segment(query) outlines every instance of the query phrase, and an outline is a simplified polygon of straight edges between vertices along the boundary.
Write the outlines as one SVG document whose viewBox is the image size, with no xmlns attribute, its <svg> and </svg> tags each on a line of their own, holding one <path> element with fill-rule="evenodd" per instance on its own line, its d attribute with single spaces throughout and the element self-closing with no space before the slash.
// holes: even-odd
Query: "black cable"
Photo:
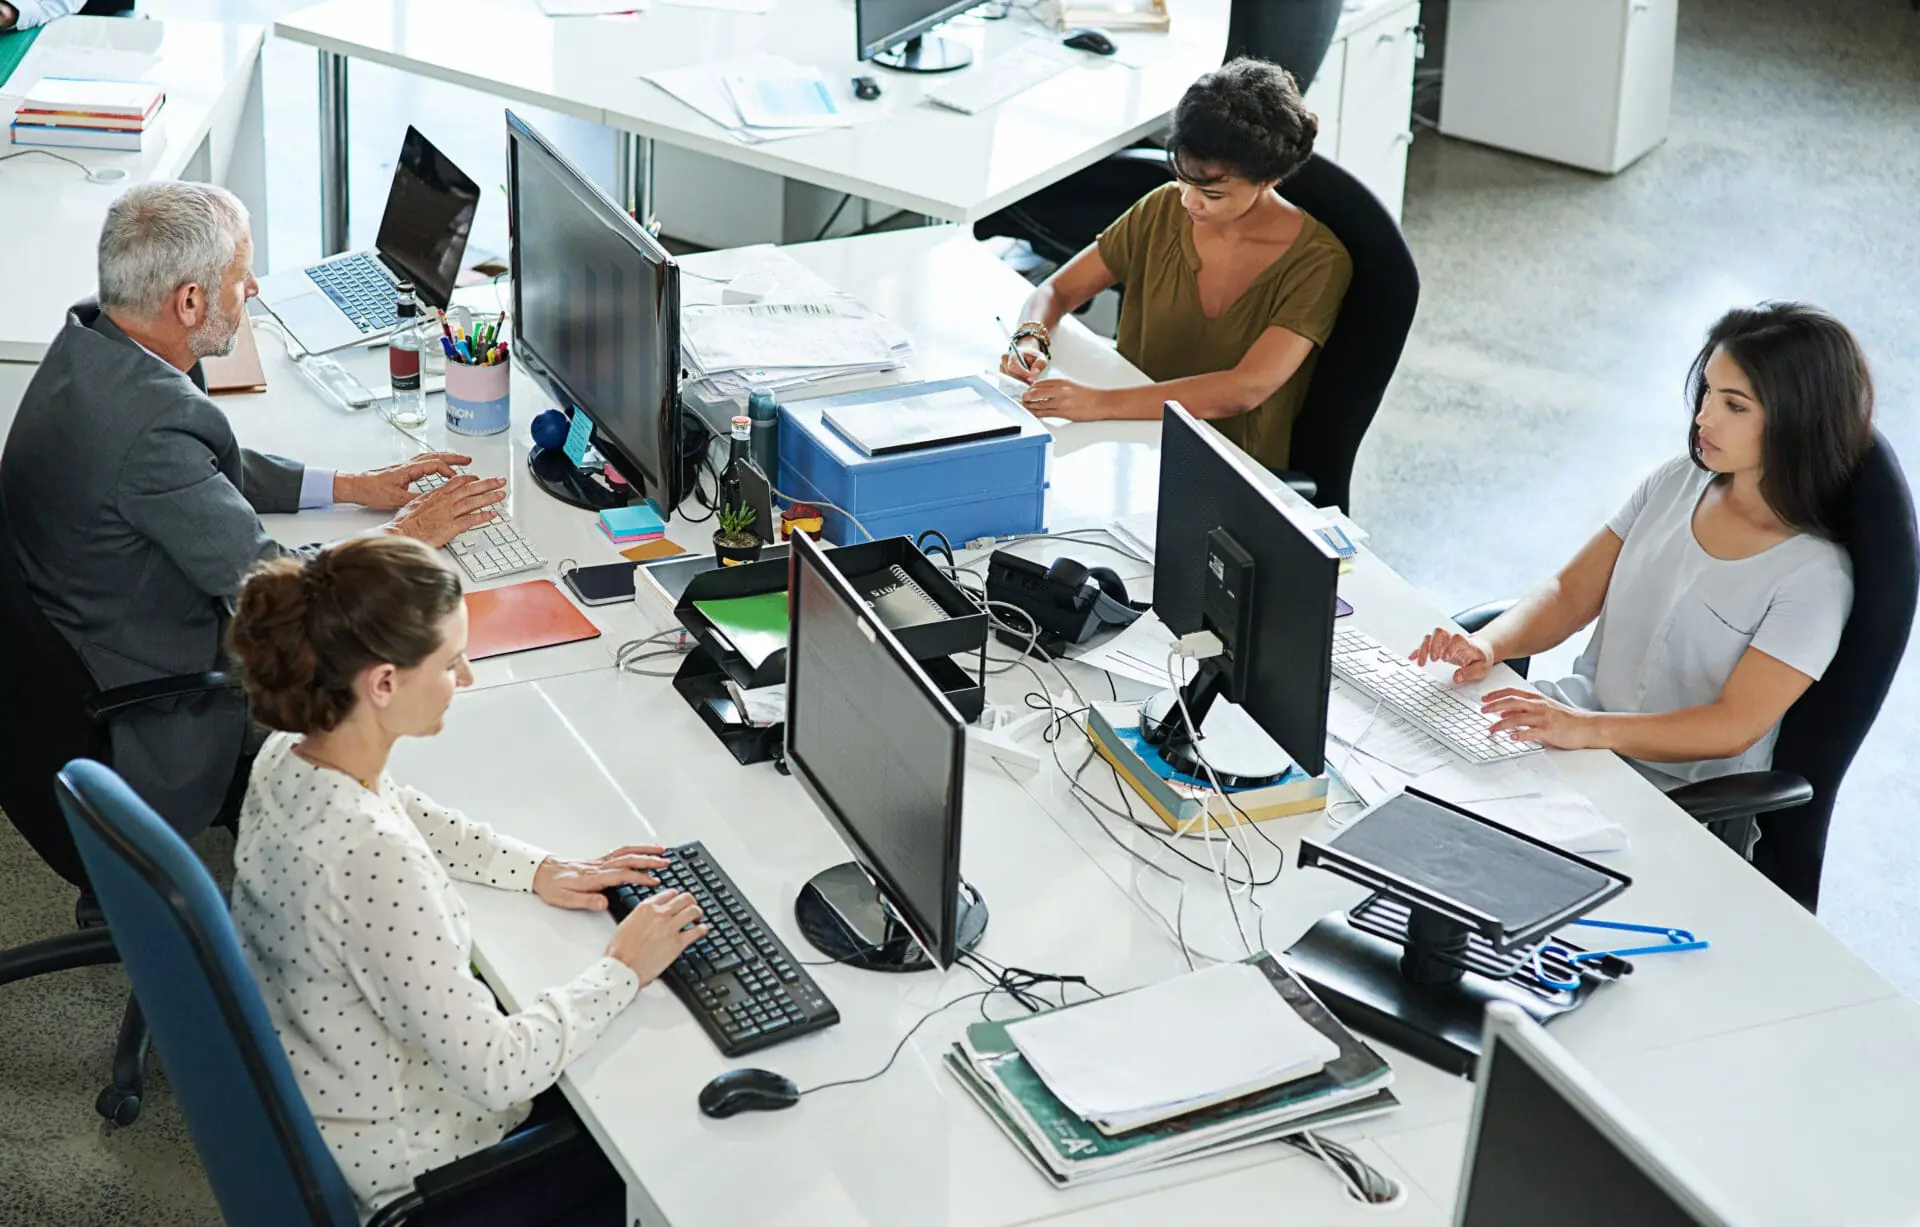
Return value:
<svg viewBox="0 0 1920 1227">
<path fill-rule="evenodd" d="M 851 193 L 844 193 L 827 220 L 813 238 L 816 242 L 824 239 L 852 198 Z"/>
<path fill-rule="evenodd" d="M 875 1080 L 889 1071 L 909 1041 L 925 1023 L 954 1005 L 964 1001 L 990 996 L 999 991 L 996 987 L 956 997 L 925 1013 L 903 1036 L 884 1065 L 874 1073 L 857 1078 L 838 1080 L 821 1084 L 799 1091 L 799 1095 L 804 1096 L 829 1088 L 861 1084 Z"/>
<path fill-rule="evenodd" d="M 957 568 L 955 552 L 949 538 L 938 529 L 929 529 L 922 532 L 914 541 L 915 548 L 924 555 L 928 553 L 926 542 L 929 537 L 937 538 L 937 544 L 946 558 L 949 569 Z"/>
</svg>

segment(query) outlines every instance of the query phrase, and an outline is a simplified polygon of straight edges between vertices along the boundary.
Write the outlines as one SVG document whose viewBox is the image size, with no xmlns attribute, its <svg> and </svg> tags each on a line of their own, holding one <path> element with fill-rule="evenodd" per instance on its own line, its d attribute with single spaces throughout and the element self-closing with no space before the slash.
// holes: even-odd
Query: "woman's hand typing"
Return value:
<svg viewBox="0 0 1920 1227">
<path fill-rule="evenodd" d="M 657 878 L 650 871 L 667 865 L 661 847 L 649 845 L 625 846 L 600 858 L 574 861 L 549 857 L 540 864 L 534 875 L 533 892 L 545 902 L 556 907 L 585 910 L 606 910 L 607 902 L 602 892 L 618 885 L 656 886 Z"/>
</svg>

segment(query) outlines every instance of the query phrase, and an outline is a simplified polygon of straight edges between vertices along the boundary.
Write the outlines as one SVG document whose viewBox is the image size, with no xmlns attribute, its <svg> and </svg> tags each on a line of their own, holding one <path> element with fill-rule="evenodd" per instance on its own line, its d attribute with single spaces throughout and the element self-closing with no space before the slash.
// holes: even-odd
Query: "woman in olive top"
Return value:
<svg viewBox="0 0 1920 1227">
<path fill-rule="evenodd" d="M 1275 190 L 1308 160 L 1318 126 L 1288 72 L 1270 63 L 1240 58 L 1198 79 L 1176 107 L 1168 149 L 1177 181 L 1148 193 L 1081 252 L 1034 290 L 1001 367 L 1007 374 L 1030 385 L 1021 400 L 1036 415 L 1078 420 L 1159 418 L 1164 400 L 1176 399 L 1271 469 L 1288 466 L 1291 432 L 1319 349 L 1330 335 L 1352 273 L 1349 255 L 1332 232 Z M 1044 374 L 1050 355 L 1050 333 L 1064 316 L 1117 282 L 1125 286 L 1117 336 L 1119 353 L 1157 382 L 1133 388 L 1102 390 Z"/>
</svg>

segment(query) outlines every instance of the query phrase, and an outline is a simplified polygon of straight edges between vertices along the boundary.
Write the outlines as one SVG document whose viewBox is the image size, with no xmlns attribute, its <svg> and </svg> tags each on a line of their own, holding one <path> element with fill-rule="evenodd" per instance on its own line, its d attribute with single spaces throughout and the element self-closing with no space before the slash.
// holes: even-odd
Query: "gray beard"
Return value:
<svg viewBox="0 0 1920 1227">
<path fill-rule="evenodd" d="M 197 359 L 229 356 L 236 346 L 238 331 L 241 322 L 238 316 L 227 317 L 209 303 L 208 318 L 189 335 L 188 342 L 191 351 Z"/>
</svg>

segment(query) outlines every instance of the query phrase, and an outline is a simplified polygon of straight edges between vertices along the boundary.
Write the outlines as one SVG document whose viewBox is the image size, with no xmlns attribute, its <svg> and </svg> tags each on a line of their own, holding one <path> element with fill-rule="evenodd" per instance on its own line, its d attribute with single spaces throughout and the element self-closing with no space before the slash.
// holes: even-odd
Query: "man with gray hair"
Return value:
<svg viewBox="0 0 1920 1227">
<path fill-rule="evenodd" d="M 205 184 L 156 182 L 129 189 L 110 208 L 99 243 L 98 299 L 75 304 L 25 391 L 0 459 L 0 489 L 20 566 L 36 602 L 76 650 L 101 688 L 217 669 L 226 617 L 244 576 L 257 563 L 285 552 L 267 533 L 258 516 L 347 502 L 398 512 L 386 528 L 437 546 L 490 519 L 505 482 L 453 475 L 469 457 L 430 453 L 409 463 L 357 474 L 334 473 L 241 448 L 224 413 L 207 395 L 200 359 L 231 352 L 254 284 L 248 213 L 230 192 Z M 204 826 L 245 790 L 240 766 L 254 742 L 243 699 L 236 691 L 158 705 L 118 720 L 113 731 L 114 766 L 171 823 L 190 833 Z M 432 472 L 451 478 L 431 495 L 414 498 L 409 484 Z"/>
</svg>

